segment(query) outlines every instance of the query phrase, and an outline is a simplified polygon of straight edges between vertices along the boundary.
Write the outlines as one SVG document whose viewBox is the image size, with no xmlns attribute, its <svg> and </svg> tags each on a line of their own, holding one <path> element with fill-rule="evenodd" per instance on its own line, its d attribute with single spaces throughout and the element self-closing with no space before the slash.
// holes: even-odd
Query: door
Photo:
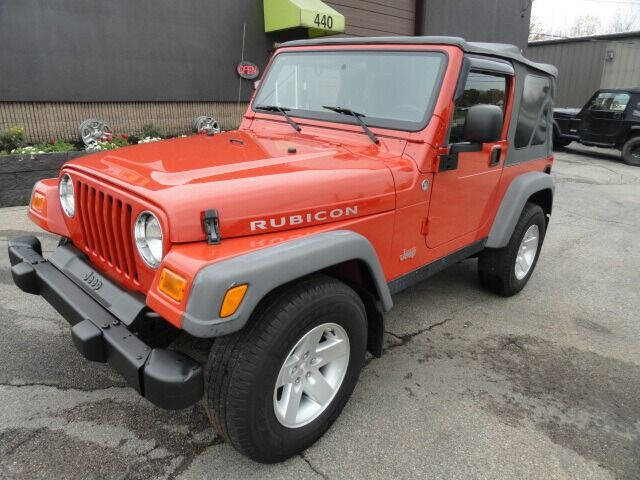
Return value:
<svg viewBox="0 0 640 480">
<path fill-rule="evenodd" d="M 630 100 L 630 96 L 628 92 L 603 91 L 597 93 L 585 107 L 582 116 L 582 123 L 580 129 L 580 136 L 583 141 L 607 144 L 614 144 L 623 125 L 626 110 Z"/>
<path fill-rule="evenodd" d="M 458 151 L 457 156 L 457 164 L 453 165 L 456 159 L 451 159 L 448 169 L 443 171 L 443 161 L 441 157 L 440 171 L 434 175 L 433 187 L 429 210 L 426 242 L 430 249 L 480 229 L 488 219 L 490 214 L 490 202 L 495 193 L 500 178 L 506 144 L 504 127 L 503 138 L 499 141 L 483 144 L 473 151 Z M 456 103 L 450 127 L 449 144 L 464 147 L 463 135 L 467 109 L 475 105 L 482 104 L 498 105 L 504 109 L 507 102 L 507 87 L 510 76 L 472 70 L 468 76 L 463 93 Z"/>
</svg>

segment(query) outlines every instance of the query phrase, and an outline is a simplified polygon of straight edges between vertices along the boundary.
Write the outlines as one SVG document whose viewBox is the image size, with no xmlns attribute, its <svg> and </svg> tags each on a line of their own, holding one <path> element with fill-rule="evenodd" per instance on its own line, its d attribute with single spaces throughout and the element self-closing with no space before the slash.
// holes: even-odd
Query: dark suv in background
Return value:
<svg viewBox="0 0 640 480">
<path fill-rule="evenodd" d="M 627 89 L 606 89 L 598 90 L 582 108 L 554 108 L 554 146 L 562 148 L 574 141 L 587 145 L 621 150 L 624 162 L 630 165 L 640 166 L 640 88 L 631 88 Z"/>
</svg>

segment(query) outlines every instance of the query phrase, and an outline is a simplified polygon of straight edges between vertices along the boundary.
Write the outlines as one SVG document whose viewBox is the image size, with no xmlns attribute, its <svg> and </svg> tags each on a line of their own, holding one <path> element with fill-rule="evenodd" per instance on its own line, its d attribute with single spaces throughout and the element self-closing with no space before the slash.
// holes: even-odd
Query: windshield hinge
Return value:
<svg viewBox="0 0 640 480">
<path fill-rule="evenodd" d="M 204 210 L 202 219 L 203 223 L 203 227 L 206 237 L 207 243 L 211 245 L 212 244 L 219 244 L 220 242 L 219 219 L 217 210 L 214 209 Z"/>
</svg>

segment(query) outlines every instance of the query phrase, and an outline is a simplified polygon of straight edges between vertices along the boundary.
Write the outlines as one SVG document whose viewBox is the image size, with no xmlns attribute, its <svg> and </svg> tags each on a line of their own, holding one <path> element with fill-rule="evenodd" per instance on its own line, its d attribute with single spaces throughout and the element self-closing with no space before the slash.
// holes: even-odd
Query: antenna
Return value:
<svg viewBox="0 0 640 480">
<path fill-rule="evenodd" d="M 245 61 L 244 60 L 245 43 L 246 29 L 246 21 L 243 25 L 242 47 L 241 54 L 241 62 Z M 239 104 L 241 101 L 242 78 L 242 76 L 241 75 L 239 78 L 238 98 L 237 103 Z"/>
</svg>

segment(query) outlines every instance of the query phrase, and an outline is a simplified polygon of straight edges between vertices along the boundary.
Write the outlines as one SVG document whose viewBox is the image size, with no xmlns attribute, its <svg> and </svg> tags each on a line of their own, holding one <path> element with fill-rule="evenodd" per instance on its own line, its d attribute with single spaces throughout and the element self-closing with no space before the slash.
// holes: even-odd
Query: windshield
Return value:
<svg viewBox="0 0 640 480">
<path fill-rule="evenodd" d="M 425 126 L 433 108 L 445 65 L 445 55 L 439 52 L 361 51 L 282 52 L 275 57 L 253 102 L 253 106 L 270 105 L 286 108 L 291 116 L 345 123 L 355 123 L 356 119 L 326 110 L 323 106 L 339 107 L 360 113 L 367 125 L 402 130 L 417 131 Z"/>
</svg>

